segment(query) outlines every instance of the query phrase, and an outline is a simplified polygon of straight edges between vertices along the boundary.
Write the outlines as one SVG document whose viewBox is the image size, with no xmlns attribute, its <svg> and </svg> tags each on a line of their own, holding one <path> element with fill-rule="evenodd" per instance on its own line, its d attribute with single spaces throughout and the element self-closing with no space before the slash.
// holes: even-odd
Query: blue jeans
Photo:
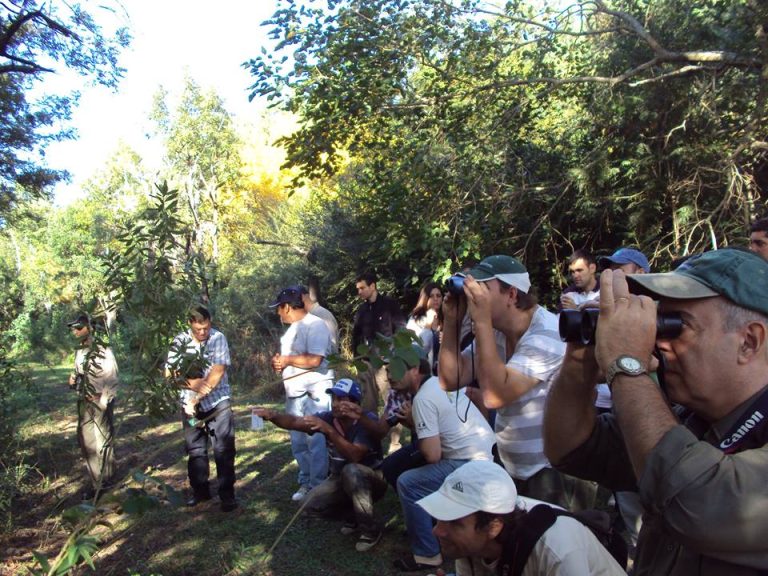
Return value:
<svg viewBox="0 0 768 576">
<path fill-rule="evenodd" d="M 313 488 L 321 484 L 328 476 L 328 455 L 325 436 L 319 432 L 311 435 L 304 432 L 291 430 L 290 435 L 292 452 L 299 468 L 298 483 Z M 323 382 L 321 386 L 315 386 L 311 392 L 299 397 L 294 398 L 286 397 L 286 413 L 295 416 L 302 417 L 330 410 L 330 396 L 324 392 L 330 386 L 330 382 Z"/>
<path fill-rule="evenodd" d="M 432 531 L 432 518 L 424 509 L 417 505 L 416 501 L 438 490 L 445 478 L 452 472 L 469 460 L 458 460 L 444 459 L 437 462 L 403 472 L 397 480 L 397 490 L 401 503 L 412 552 L 415 557 L 434 557 L 440 553 L 440 546 Z"/>
</svg>

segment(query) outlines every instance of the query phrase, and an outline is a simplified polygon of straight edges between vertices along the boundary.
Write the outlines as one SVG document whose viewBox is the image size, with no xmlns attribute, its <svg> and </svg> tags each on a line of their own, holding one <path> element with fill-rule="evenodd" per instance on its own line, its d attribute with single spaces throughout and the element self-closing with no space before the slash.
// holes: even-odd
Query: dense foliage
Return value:
<svg viewBox="0 0 768 576">
<path fill-rule="evenodd" d="M 339 238 L 355 241 L 357 266 L 372 266 L 398 279 L 401 289 L 430 273 L 439 276 L 461 263 L 496 251 L 522 255 L 545 293 L 560 281 L 558 264 L 577 246 L 609 251 L 622 244 L 639 244 L 659 266 L 684 253 L 739 241 L 750 218 L 763 210 L 767 147 L 760 129 L 765 116 L 766 8 L 761 2 L 708 2 L 694 6 L 678 0 L 562 3 L 507 2 L 500 10 L 476 1 L 393 0 L 296 3 L 286 0 L 269 23 L 276 47 L 248 62 L 255 81 L 251 93 L 299 115 L 301 128 L 282 140 L 288 152 L 287 165 L 299 169 L 299 180 L 337 175 L 326 215 L 342 211 L 346 218 L 335 218 Z M 323 235 L 316 254 L 330 265 L 339 249 Z"/>
</svg>

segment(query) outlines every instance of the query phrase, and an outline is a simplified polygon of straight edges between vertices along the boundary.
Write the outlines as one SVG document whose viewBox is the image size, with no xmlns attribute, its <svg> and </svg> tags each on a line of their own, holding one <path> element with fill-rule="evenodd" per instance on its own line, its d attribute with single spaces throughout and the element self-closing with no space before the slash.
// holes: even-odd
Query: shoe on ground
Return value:
<svg viewBox="0 0 768 576">
<path fill-rule="evenodd" d="M 292 501 L 298 502 L 304 499 L 311 490 L 308 485 L 302 485 L 291 497 Z"/>
<path fill-rule="evenodd" d="M 239 507 L 237 500 L 233 499 L 226 499 L 221 501 L 220 507 L 222 512 L 230 512 L 235 510 Z"/>
<path fill-rule="evenodd" d="M 341 528 L 339 532 L 343 535 L 349 535 L 353 534 L 358 531 L 358 527 L 356 522 L 352 521 L 345 521 Z"/>
<path fill-rule="evenodd" d="M 197 494 L 198 495 L 193 494 L 186 502 L 186 506 L 193 507 L 199 504 L 199 503 L 211 500 L 211 495 Z"/>
<path fill-rule="evenodd" d="M 364 552 L 369 550 L 375 546 L 380 540 L 382 536 L 382 532 L 383 531 L 379 530 L 374 533 L 368 533 L 370 534 L 363 533 L 359 538 L 355 546 L 356 550 L 359 552 Z"/>
<path fill-rule="evenodd" d="M 442 563 L 442 559 L 440 555 L 436 557 L 439 561 L 435 564 L 429 564 L 418 562 L 414 559 L 412 555 L 408 555 L 408 556 L 398 559 L 393 562 L 394 567 L 401 572 L 415 572 L 427 570 L 432 570 L 439 567 Z"/>
</svg>

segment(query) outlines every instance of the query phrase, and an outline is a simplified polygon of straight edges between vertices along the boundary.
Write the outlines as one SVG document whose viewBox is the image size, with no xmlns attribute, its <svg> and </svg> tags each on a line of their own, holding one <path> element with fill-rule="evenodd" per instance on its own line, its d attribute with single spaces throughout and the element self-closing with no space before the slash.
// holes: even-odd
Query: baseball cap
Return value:
<svg viewBox="0 0 768 576">
<path fill-rule="evenodd" d="M 79 328 L 90 325 L 90 321 L 89 317 L 85 314 L 80 314 L 73 320 L 67 323 L 67 327 L 72 328 L 74 327 Z"/>
<path fill-rule="evenodd" d="M 349 397 L 358 402 L 362 399 L 362 392 L 360 387 L 354 380 L 347 378 L 341 378 L 330 388 L 326 389 L 326 393 L 341 397 L 342 396 Z"/>
<path fill-rule="evenodd" d="M 768 315 L 768 293 L 764 290 L 768 277 L 768 263 L 761 257 L 744 249 L 734 248 L 717 249 L 688 260 L 673 272 L 633 275 L 627 277 L 631 289 L 637 293 L 673 299 L 695 299 L 722 296 L 742 307 Z"/>
<path fill-rule="evenodd" d="M 639 250 L 631 248 L 620 248 L 614 252 L 611 256 L 604 256 L 599 258 L 598 261 L 602 268 L 607 268 L 612 264 L 616 264 L 620 265 L 632 263 L 642 268 L 646 273 L 650 272 L 650 266 L 647 257 Z"/>
<path fill-rule="evenodd" d="M 479 511 L 500 514 L 506 514 L 516 509 L 517 491 L 513 480 L 504 468 L 492 462 L 483 460 L 475 460 L 466 463 L 447 476 L 437 491 L 417 501 L 417 504 L 437 520 L 449 521 L 464 517 Z"/>
<path fill-rule="evenodd" d="M 295 286 L 289 286 L 279 292 L 275 300 L 268 305 L 271 309 L 287 303 L 290 304 L 299 305 L 303 304 L 302 296 L 300 290 Z"/>
<path fill-rule="evenodd" d="M 470 275 L 479 282 L 485 282 L 493 279 L 497 279 L 518 289 L 525 293 L 529 292 L 531 285 L 529 275 L 527 270 L 520 261 L 513 257 L 505 255 L 493 255 L 484 259 L 478 264 L 466 272 L 456 274 L 462 276 Z"/>
</svg>

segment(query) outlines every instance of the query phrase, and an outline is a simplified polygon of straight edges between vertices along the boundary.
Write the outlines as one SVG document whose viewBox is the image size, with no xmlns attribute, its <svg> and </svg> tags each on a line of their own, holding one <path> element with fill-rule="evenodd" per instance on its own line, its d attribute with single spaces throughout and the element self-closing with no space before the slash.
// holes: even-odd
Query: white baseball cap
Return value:
<svg viewBox="0 0 768 576">
<path fill-rule="evenodd" d="M 490 461 L 477 460 L 466 463 L 447 476 L 439 490 L 417 501 L 420 506 L 437 520 L 449 521 L 464 517 L 479 511 L 498 514 L 505 514 L 514 510 L 517 502 L 517 491 L 513 480 L 504 468 Z"/>
</svg>

